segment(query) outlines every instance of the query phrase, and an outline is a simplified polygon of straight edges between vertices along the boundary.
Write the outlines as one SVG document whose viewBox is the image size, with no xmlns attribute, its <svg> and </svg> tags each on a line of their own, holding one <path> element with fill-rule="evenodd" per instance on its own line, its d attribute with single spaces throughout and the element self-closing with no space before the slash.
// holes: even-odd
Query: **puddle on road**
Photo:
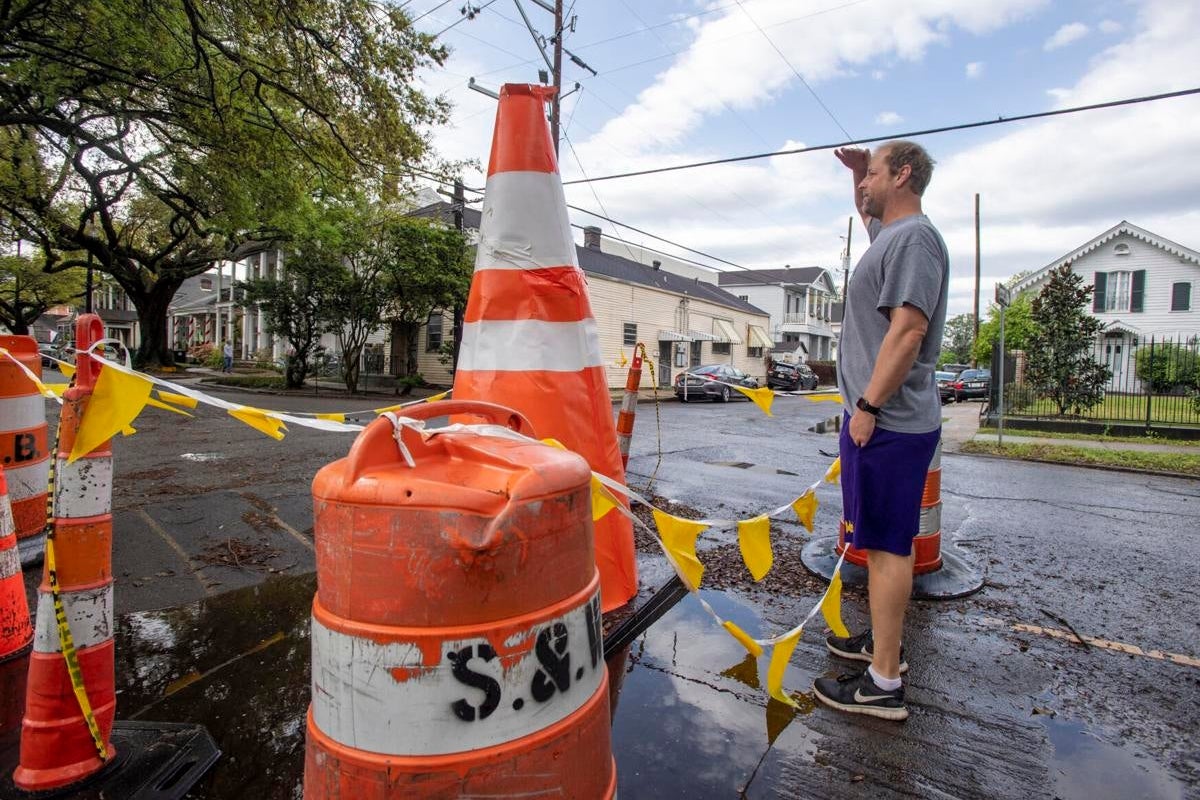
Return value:
<svg viewBox="0 0 1200 800">
<path fill-rule="evenodd" d="M 1048 766 L 1055 780 L 1054 790 L 1056 798 L 1063 800 L 1092 800 L 1103 797 L 1138 798 L 1142 800 L 1177 800 L 1185 797 L 1184 785 L 1164 772 L 1162 764 L 1132 746 L 1119 746 L 1104 739 L 1094 730 L 1077 721 L 1052 716 L 1038 716 L 1039 720 L 1046 730 L 1053 749 Z"/>
<path fill-rule="evenodd" d="M 227 454 L 215 453 L 184 453 L 180 455 L 182 459 L 195 462 L 210 462 L 223 460 L 227 458 Z"/>
<path fill-rule="evenodd" d="M 712 462 L 704 462 L 709 465 L 731 467 L 756 472 L 789 476 L 798 476 L 798 473 L 745 462 L 729 461 L 710 461 Z"/>
</svg>

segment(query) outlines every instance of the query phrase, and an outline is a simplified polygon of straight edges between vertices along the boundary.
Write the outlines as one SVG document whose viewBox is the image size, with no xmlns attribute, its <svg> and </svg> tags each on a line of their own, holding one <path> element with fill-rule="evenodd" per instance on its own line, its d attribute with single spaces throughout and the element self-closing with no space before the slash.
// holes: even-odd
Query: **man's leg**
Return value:
<svg viewBox="0 0 1200 800">
<path fill-rule="evenodd" d="M 900 651 L 905 613 L 911 595 L 914 554 L 903 556 L 880 550 L 867 550 L 869 581 L 869 602 L 874 644 L 872 665 L 876 674 L 883 678 L 899 678 Z"/>
</svg>

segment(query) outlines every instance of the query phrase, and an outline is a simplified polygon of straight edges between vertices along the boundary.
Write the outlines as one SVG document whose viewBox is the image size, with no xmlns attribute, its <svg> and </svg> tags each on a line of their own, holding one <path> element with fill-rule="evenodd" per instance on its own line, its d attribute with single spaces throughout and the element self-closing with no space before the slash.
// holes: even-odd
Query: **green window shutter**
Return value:
<svg viewBox="0 0 1200 800">
<path fill-rule="evenodd" d="M 1191 284 L 1188 282 L 1178 282 L 1173 284 L 1172 289 L 1171 311 L 1186 311 L 1190 310 L 1190 304 Z"/>
<path fill-rule="evenodd" d="M 1094 272 L 1093 313 L 1099 313 L 1104 311 L 1104 300 L 1106 292 L 1106 287 L 1107 273 L 1101 272 Z"/>
<path fill-rule="evenodd" d="M 1146 270 L 1138 270 L 1133 272 L 1132 279 L 1130 311 L 1134 313 L 1143 313 L 1144 305 Z"/>
</svg>

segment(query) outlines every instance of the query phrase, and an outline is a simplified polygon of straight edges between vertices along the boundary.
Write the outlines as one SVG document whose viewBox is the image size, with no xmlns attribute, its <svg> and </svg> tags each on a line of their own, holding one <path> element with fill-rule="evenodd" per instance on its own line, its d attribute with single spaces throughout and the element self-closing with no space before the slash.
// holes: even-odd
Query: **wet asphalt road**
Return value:
<svg viewBox="0 0 1200 800">
<path fill-rule="evenodd" d="M 820 629 L 806 630 L 783 682 L 801 704 L 799 713 L 766 700 L 754 661 L 688 597 L 634 644 L 626 663 L 612 665 L 624 678 L 613 727 L 621 797 L 770 797 L 1157 798 L 1200 797 L 1200 658 L 1196 565 L 1200 560 L 1200 482 L 946 454 L 943 460 L 943 537 L 987 575 L 983 591 L 966 599 L 915 604 L 906 632 L 910 720 L 899 725 L 813 707 L 811 679 L 840 665 L 826 655 Z M 313 591 L 310 481 L 318 468 L 349 449 L 350 436 L 295 430 L 279 444 L 207 409 L 192 421 L 149 410 L 137 423 L 138 435 L 113 442 L 116 465 L 114 570 L 117 577 L 119 718 L 204 721 L 227 754 L 191 797 L 294 797 L 303 753 L 303 711 L 307 701 L 307 613 Z M 714 517 L 744 519 L 788 502 L 826 470 L 837 438 L 807 430 L 838 411 L 835 404 L 779 397 L 771 419 L 748 403 L 662 405 L 662 457 L 653 487 L 659 442 L 653 405 L 640 405 L 630 467 L 630 484 Z M 822 585 L 799 566 L 797 556 L 808 535 L 796 524 L 774 526 L 776 568 L 757 586 L 741 571 L 732 534 L 705 534 L 700 550 L 715 585 L 704 594 L 719 613 L 759 637 L 794 626 L 817 598 Z M 377 407 L 391 400 L 237 395 L 238 400 L 270 408 L 327 411 Z M 841 506 L 837 487 L 823 485 L 816 535 L 835 534 Z M 644 589 L 667 580 L 660 555 L 639 555 Z M 854 631 L 865 617 L 864 597 L 848 589 L 843 614 Z M 1061 621 L 1100 643 L 1075 644 Z M 222 564 L 227 554 L 243 553 L 246 563 Z"/>
</svg>

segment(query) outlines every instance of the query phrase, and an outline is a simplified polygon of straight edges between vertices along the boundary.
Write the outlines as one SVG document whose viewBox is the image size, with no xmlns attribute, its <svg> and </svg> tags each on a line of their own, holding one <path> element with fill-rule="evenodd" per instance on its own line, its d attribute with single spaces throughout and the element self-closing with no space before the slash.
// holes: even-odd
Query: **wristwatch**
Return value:
<svg viewBox="0 0 1200 800">
<path fill-rule="evenodd" d="M 856 408 L 864 411 L 874 416 L 878 417 L 881 411 L 880 407 L 871 405 L 861 395 L 856 402 Z"/>
</svg>

